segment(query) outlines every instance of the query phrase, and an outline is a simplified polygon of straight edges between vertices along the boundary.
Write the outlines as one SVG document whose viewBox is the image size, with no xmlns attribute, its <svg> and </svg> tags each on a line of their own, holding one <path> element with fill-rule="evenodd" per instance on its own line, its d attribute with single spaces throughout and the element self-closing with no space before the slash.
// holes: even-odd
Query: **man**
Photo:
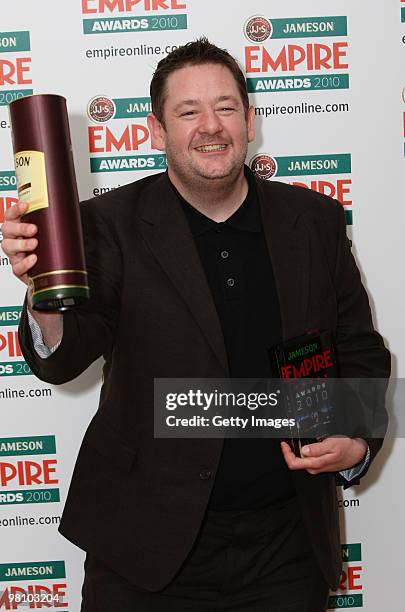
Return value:
<svg viewBox="0 0 405 612">
<path fill-rule="evenodd" d="M 151 83 L 152 113 L 148 120 L 154 146 L 167 154 L 168 172 L 143 179 L 86 203 L 81 207 L 91 299 L 87 306 L 62 314 L 43 314 L 32 311 L 28 294 L 21 321 L 20 340 L 25 357 L 37 377 L 59 385 L 79 375 L 102 353 L 106 360 L 99 408 L 86 433 L 76 465 L 60 528 L 62 534 L 87 552 L 82 610 L 88 612 L 147 610 L 262 610 L 280 612 L 320 612 L 326 610 L 328 589 L 337 587 L 340 569 L 340 550 L 335 476 L 348 482 L 366 471 L 382 441 L 333 437 L 304 447 L 302 457 L 295 457 L 288 445 L 273 440 L 153 439 L 153 380 L 159 377 L 178 378 L 269 377 L 268 348 L 316 328 L 333 331 L 342 377 L 388 377 L 390 356 L 373 328 L 368 301 L 346 239 L 343 209 L 339 204 L 307 190 L 255 179 L 244 163 L 248 144 L 254 137 L 254 109 L 249 105 L 245 80 L 234 58 L 203 39 L 178 48 L 159 63 Z M 3 249 L 9 255 L 14 273 L 26 283 L 28 271 L 35 261 L 36 228 L 19 219 L 26 209 L 21 203 L 6 213 Z"/>
</svg>

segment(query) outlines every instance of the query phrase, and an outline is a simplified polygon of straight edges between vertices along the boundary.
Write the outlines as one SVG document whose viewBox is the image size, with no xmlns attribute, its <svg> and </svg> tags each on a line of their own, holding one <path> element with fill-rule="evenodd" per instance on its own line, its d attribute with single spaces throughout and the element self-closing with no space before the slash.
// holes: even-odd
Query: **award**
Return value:
<svg viewBox="0 0 405 612">
<path fill-rule="evenodd" d="M 37 262 L 29 272 L 32 295 L 32 304 L 34 309 L 46 311 L 62 311 L 80 304 L 89 298 L 81 225 L 69 127 L 65 98 L 57 95 L 33 95 L 16 100 L 9 105 L 18 195 L 20 201 L 28 203 L 28 209 L 23 221 L 38 225 L 38 246 L 36 250 Z"/>
<path fill-rule="evenodd" d="M 290 428 L 291 437 L 288 441 L 296 456 L 301 456 L 301 450 L 302 446 L 322 439 L 336 433 L 336 419 L 334 385 L 333 379 L 338 377 L 334 346 L 331 333 L 327 331 L 322 331 L 291 339 L 275 346 L 270 351 L 270 358 L 273 376 L 281 379 L 282 395 L 285 409 L 288 418 L 293 420 L 295 425 Z"/>
</svg>

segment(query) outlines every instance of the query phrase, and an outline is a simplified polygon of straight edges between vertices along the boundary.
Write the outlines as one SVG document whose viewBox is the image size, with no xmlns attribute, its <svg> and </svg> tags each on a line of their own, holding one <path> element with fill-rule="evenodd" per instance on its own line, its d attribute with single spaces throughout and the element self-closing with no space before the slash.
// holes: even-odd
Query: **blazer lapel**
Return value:
<svg viewBox="0 0 405 612">
<path fill-rule="evenodd" d="M 166 174 L 164 174 L 145 191 L 144 206 L 141 215 L 141 232 L 147 244 L 155 257 L 185 302 L 218 359 L 224 371 L 224 376 L 228 375 L 228 363 L 224 340 L 220 323 L 209 286 L 190 230 L 187 221 Z"/>
<path fill-rule="evenodd" d="M 152 253 L 184 300 L 224 370 L 224 375 L 228 374 L 228 363 L 222 330 L 207 280 L 186 219 L 166 174 L 163 174 L 146 189 L 144 195 L 144 205 L 141 212 L 141 232 Z M 257 190 L 261 211 L 265 236 L 273 268 L 280 304 L 284 340 L 299 335 L 307 331 L 309 291 L 311 270 L 310 243 L 306 225 L 301 215 L 290 206 L 289 202 L 279 195 L 276 183 L 260 181 L 256 181 Z"/>
<path fill-rule="evenodd" d="M 305 223 L 298 213 L 292 209 L 287 201 L 281 198 L 277 191 L 276 184 L 256 181 L 263 222 L 265 236 L 272 263 L 280 303 L 283 334 L 284 340 L 300 335 L 306 331 L 310 275 L 310 248 L 308 234 Z"/>
</svg>

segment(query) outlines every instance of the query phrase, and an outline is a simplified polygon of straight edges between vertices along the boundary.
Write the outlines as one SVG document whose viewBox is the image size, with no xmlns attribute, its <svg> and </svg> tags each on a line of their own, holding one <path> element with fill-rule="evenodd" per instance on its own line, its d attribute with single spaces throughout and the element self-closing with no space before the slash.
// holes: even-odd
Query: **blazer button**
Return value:
<svg viewBox="0 0 405 612">
<path fill-rule="evenodd" d="M 202 470 L 199 475 L 201 480 L 207 480 L 211 478 L 212 472 L 208 470 Z"/>
</svg>

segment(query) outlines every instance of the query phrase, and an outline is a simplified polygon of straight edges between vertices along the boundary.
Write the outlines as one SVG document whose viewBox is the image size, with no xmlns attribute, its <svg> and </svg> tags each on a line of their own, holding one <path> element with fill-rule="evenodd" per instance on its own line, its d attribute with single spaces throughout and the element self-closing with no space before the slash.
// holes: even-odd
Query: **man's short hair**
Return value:
<svg viewBox="0 0 405 612">
<path fill-rule="evenodd" d="M 222 49 L 209 42 L 206 37 L 202 37 L 194 41 L 190 42 L 175 49 L 159 62 L 153 76 L 150 86 L 150 92 L 152 108 L 152 112 L 160 122 L 164 125 L 163 113 L 166 94 L 166 84 L 169 74 L 186 66 L 209 64 L 217 64 L 222 65 L 228 68 L 232 74 L 237 85 L 246 114 L 249 107 L 249 99 L 247 89 L 246 80 L 242 71 L 237 61 L 224 49 Z"/>
</svg>

